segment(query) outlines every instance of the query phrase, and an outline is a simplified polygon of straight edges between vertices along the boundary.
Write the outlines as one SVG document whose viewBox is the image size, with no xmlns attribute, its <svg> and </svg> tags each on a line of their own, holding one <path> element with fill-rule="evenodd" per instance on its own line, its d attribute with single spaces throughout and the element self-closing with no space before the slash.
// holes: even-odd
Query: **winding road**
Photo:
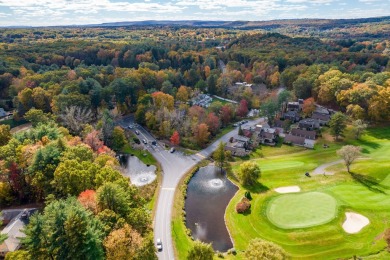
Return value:
<svg viewBox="0 0 390 260">
<path fill-rule="evenodd" d="M 163 245 L 163 250 L 157 254 L 159 259 L 168 260 L 174 259 L 174 252 L 171 231 L 171 221 L 172 209 L 174 201 L 174 194 L 180 180 L 190 169 L 203 159 L 209 157 L 216 148 L 220 142 L 228 142 L 230 138 L 238 133 L 238 129 L 236 128 L 223 136 L 211 144 L 211 145 L 194 155 L 186 156 L 178 152 L 172 153 L 162 148 L 162 146 L 158 144 L 157 146 L 150 145 L 152 141 L 156 141 L 156 139 L 141 126 L 136 126 L 138 127 L 130 129 L 133 131 L 138 130 L 139 132 L 140 139 L 145 139 L 147 143 L 145 147 L 156 159 L 161 165 L 163 173 L 162 183 L 160 185 L 160 193 L 158 199 L 156 212 L 154 220 L 154 235 L 155 239 L 160 238 Z M 128 126 L 134 124 L 133 118 L 128 117 L 116 122 L 124 128 L 128 128 Z M 262 121 L 262 118 L 250 121 L 242 126 L 253 125 Z"/>
</svg>

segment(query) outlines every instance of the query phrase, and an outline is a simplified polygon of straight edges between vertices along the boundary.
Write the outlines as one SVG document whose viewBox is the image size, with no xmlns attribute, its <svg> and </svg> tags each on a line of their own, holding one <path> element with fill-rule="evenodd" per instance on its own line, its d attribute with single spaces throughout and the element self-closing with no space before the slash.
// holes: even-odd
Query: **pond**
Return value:
<svg viewBox="0 0 390 260">
<path fill-rule="evenodd" d="M 214 166 L 207 166 L 199 169 L 199 171 L 194 174 L 188 185 L 187 194 L 187 198 L 185 202 L 186 220 L 186 225 L 192 232 L 193 237 L 207 243 L 212 243 L 213 249 L 222 252 L 224 252 L 233 247 L 224 219 L 224 216 L 227 205 L 238 189 L 231 181 L 226 178 L 225 174 L 221 172 L 219 168 Z"/>
<path fill-rule="evenodd" d="M 156 166 L 152 165 L 149 166 L 145 164 L 135 156 L 133 156 L 125 154 L 120 154 L 118 159 L 121 165 L 121 166 L 125 168 L 125 173 L 123 174 L 127 177 L 130 177 L 131 183 L 135 185 L 136 186 L 143 186 L 152 183 L 156 178 Z"/>
</svg>

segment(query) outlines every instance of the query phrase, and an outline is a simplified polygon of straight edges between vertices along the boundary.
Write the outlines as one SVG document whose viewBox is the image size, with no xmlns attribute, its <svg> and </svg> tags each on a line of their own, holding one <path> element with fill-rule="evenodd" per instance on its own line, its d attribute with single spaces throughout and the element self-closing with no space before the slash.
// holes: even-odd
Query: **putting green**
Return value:
<svg viewBox="0 0 390 260">
<path fill-rule="evenodd" d="M 324 224 L 334 219 L 337 213 L 337 201 L 331 196 L 325 193 L 319 192 L 306 192 L 308 193 L 292 194 L 287 194 L 279 196 L 270 201 L 267 208 L 267 218 L 276 226 L 284 229 L 305 228 Z"/>
</svg>

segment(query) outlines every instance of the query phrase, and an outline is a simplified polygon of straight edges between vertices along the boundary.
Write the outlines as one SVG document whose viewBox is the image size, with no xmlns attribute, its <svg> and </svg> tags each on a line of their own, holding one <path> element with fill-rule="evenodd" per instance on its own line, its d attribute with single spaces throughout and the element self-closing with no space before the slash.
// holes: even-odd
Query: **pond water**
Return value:
<svg viewBox="0 0 390 260">
<path fill-rule="evenodd" d="M 135 156 L 127 155 L 118 155 L 121 166 L 125 168 L 125 174 L 123 174 L 127 177 L 130 177 L 131 183 L 138 187 L 141 186 L 152 183 L 156 178 L 156 168 L 154 165 L 148 166 L 145 164 Z"/>
<path fill-rule="evenodd" d="M 220 168 L 213 166 L 201 167 L 198 172 L 194 174 L 188 185 L 187 198 L 185 202 L 186 220 L 186 225 L 192 232 L 193 237 L 207 243 L 212 243 L 213 249 L 222 252 L 224 252 L 233 247 L 224 219 L 225 210 L 230 200 L 234 195 L 238 189 L 231 181 L 226 178 L 225 174 L 221 173 Z"/>
</svg>

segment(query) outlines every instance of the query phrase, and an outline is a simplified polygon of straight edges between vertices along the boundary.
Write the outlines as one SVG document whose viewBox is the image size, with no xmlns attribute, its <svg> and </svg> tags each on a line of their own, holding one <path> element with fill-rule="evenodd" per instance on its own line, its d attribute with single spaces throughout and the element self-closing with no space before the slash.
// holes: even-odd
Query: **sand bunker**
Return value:
<svg viewBox="0 0 390 260">
<path fill-rule="evenodd" d="M 281 193 L 291 193 L 300 192 L 300 187 L 298 186 L 287 186 L 285 187 L 280 187 L 275 189 L 276 192 Z"/>
<path fill-rule="evenodd" d="M 359 232 L 362 228 L 366 226 L 370 223 L 369 219 L 362 215 L 356 213 L 346 212 L 346 219 L 342 226 L 345 231 L 346 232 L 350 234 L 354 234 Z"/>
</svg>

